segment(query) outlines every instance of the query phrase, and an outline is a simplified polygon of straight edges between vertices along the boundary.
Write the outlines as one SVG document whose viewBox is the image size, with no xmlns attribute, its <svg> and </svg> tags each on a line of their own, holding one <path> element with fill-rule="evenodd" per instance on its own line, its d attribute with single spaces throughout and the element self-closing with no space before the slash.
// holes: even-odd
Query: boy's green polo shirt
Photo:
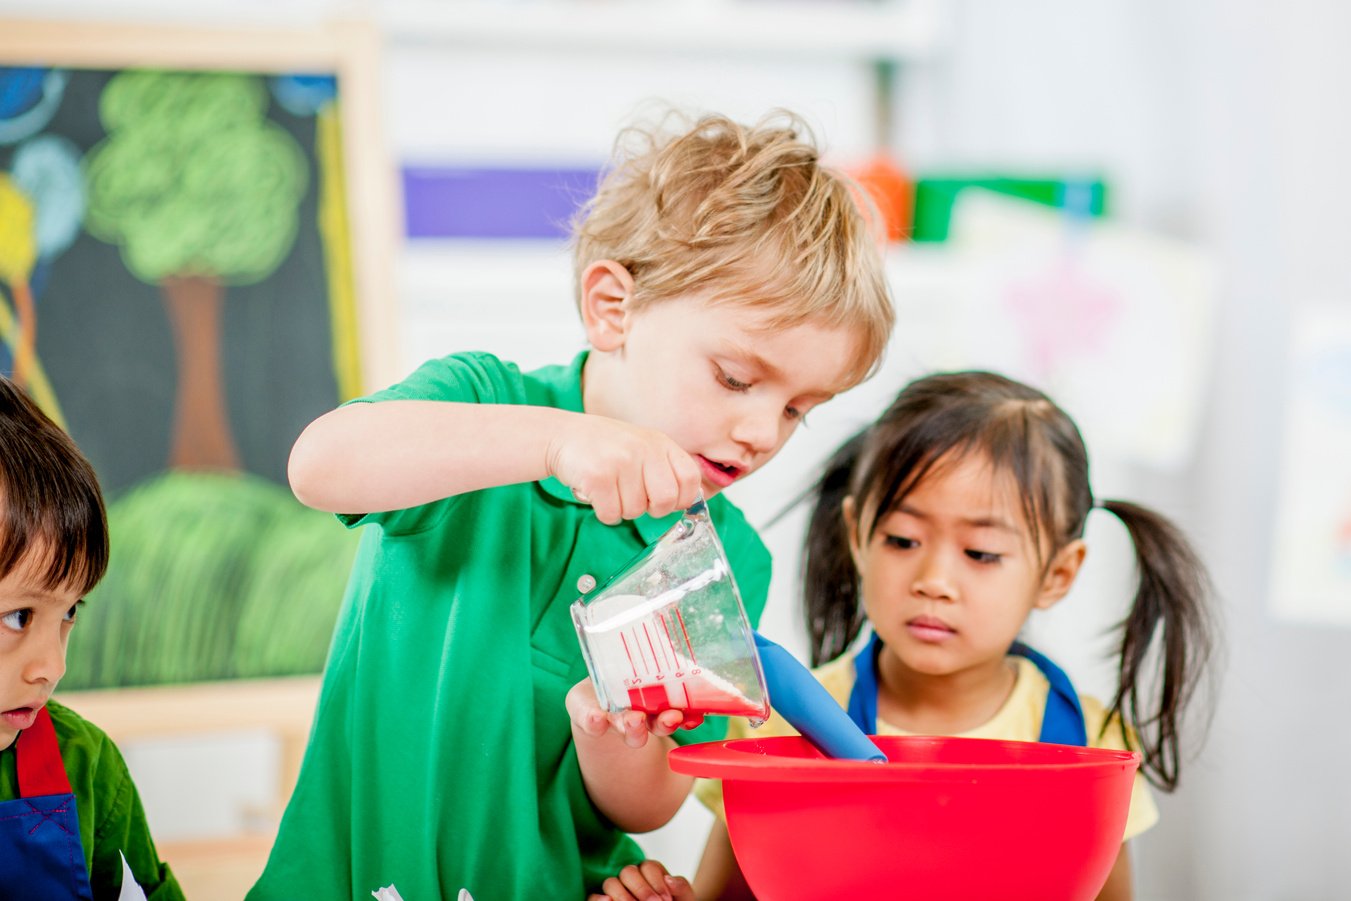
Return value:
<svg viewBox="0 0 1351 901">
<path fill-rule="evenodd" d="M 309 747 L 270 860 L 249 899 L 369 899 L 373 890 L 393 884 L 405 901 L 453 899 L 466 888 L 477 901 L 533 897 L 580 898 L 642 854 L 634 842 L 605 821 L 585 795 L 563 696 L 586 672 L 569 610 L 584 576 L 602 580 L 663 533 L 674 517 L 604 525 L 556 479 L 468 493 L 408 510 L 341 517 L 349 525 L 367 524 L 334 636 Z M 462 354 L 427 363 L 403 382 L 365 400 L 412 399 L 540 405 L 581 412 L 581 355 L 571 364 L 526 373 L 487 354 Z M 762 542 L 731 503 L 718 496 L 709 505 L 753 623 L 759 620 L 769 587 L 770 559 Z M 721 738 L 726 721 L 716 720 L 676 737 L 683 742 Z"/>
<path fill-rule="evenodd" d="M 62 761 L 76 801 L 84 857 L 95 901 L 119 898 L 123 875 L 122 854 L 149 901 L 182 901 L 184 895 L 167 865 L 160 862 L 134 782 L 118 749 L 102 730 L 54 700 L 46 704 L 56 733 Z M 0 752 L 0 802 L 19 798 L 15 743 Z M 10 897 L 4 877 L 0 873 L 0 896 Z"/>
</svg>

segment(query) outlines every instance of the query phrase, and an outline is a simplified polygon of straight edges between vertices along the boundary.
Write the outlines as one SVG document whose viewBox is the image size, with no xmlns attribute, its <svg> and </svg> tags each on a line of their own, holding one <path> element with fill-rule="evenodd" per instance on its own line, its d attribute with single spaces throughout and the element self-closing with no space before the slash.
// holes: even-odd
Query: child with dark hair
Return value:
<svg viewBox="0 0 1351 901">
<path fill-rule="evenodd" d="M 805 546 L 804 603 L 816 676 L 868 734 L 929 734 L 1019 740 L 1137 750 L 1142 756 L 1125 833 L 1126 840 L 1152 826 L 1158 815 L 1145 780 L 1167 792 L 1177 788 L 1180 767 L 1179 724 L 1212 649 L 1208 575 L 1182 533 L 1160 514 L 1126 501 L 1093 499 L 1086 447 L 1073 421 L 1042 392 L 991 372 L 959 372 L 922 377 L 907 386 L 878 421 L 836 450 L 818 484 Z M 1139 581 L 1131 611 L 1121 625 L 1118 683 L 1108 706 L 1078 694 L 1061 668 L 1017 639 L 1032 610 L 1051 608 L 1067 594 L 1085 558 L 1084 526 L 1091 510 L 1109 511 L 1126 526 L 1135 548 Z M 736 898 L 745 890 L 721 819 L 715 825 L 693 887 L 699 898 Z M 1130 899 L 1133 890 L 1125 843 L 1099 899 Z M 706 803 L 720 810 L 720 782 L 706 782 L 695 789 Z M 754 735 L 792 734 L 792 728 L 775 716 Z M 857 656 L 842 656 L 868 623 L 872 637 Z M 745 721 L 733 720 L 731 738 L 746 734 Z"/>
<path fill-rule="evenodd" d="M 157 901 L 182 898 L 182 892 L 166 864 L 160 863 L 135 786 L 117 747 L 100 729 L 49 698 L 65 670 L 67 640 L 83 598 L 104 575 L 109 553 L 105 506 L 94 472 L 69 437 L 9 380 L 0 376 L 0 897 L 47 899 L 147 898 Z"/>
</svg>

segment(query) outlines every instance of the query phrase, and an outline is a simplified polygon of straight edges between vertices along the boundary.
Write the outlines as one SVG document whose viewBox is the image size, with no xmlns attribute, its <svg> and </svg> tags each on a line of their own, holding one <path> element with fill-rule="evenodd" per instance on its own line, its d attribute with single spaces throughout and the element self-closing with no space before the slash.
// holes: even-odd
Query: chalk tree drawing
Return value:
<svg viewBox="0 0 1351 901">
<path fill-rule="evenodd" d="M 307 185 L 305 160 L 293 138 L 263 116 L 269 99 L 262 80 L 244 75 L 134 71 L 121 72 L 108 83 L 100 102 L 100 116 L 109 136 L 86 156 L 89 197 L 87 228 L 97 237 L 120 246 L 125 265 L 140 280 L 159 285 L 173 329 L 179 371 L 170 467 L 238 470 L 239 460 L 226 411 L 220 362 L 221 308 L 227 284 L 251 284 L 268 277 L 287 255 L 296 237 L 298 207 Z"/>
</svg>

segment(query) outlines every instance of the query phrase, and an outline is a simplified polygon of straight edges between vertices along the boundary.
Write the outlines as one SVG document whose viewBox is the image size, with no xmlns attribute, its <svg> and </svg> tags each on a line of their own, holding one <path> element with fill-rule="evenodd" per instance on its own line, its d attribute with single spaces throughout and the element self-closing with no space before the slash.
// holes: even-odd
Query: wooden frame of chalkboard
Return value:
<svg viewBox="0 0 1351 901">
<path fill-rule="evenodd" d="M 397 248 L 396 179 L 381 138 L 378 31 L 368 23 L 252 28 L 0 19 L 0 76 L 27 68 L 31 92 L 0 90 L 0 358 L 0 372 L 11 372 L 24 354 L 26 388 L 46 396 L 97 469 L 109 501 L 114 560 L 74 634 L 60 698 L 127 746 L 262 731 L 277 737 L 281 749 L 275 794 L 236 834 L 162 840 L 161 851 L 193 898 L 240 897 L 262 867 L 278 817 L 295 781 L 329 634 L 355 537 L 325 514 L 300 508 L 285 486 L 285 451 L 308 415 L 398 379 L 393 263 Z M 103 146 L 134 104 L 159 89 L 149 82 L 121 86 L 115 101 L 105 91 L 116 75 L 127 72 L 258 75 L 242 94 L 229 85 L 173 110 L 175 120 L 193 116 L 205 104 L 253 110 L 254 151 L 287 132 L 308 167 L 287 225 L 309 249 L 275 251 L 270 262 L 245 253 L 233 278 L 221 277 L 227 296 L 206 353 L 174 354 L 186 331 L 200 336 L 201 322 L 176 321 L 170 306 L 198 304 L 202 292 L 191 285 L 204 265 L 188 254 L 167 270 L 161 241 L 138 247 L 135 231 L 161 213 L 118 180 L 98 181 L 119 159 Z M 219 357 L 220 383 L 233 386 L 216 412 L 234 420 L 237 472 L 222 464 L 220 435 L 181 439 L 176 424 L 201 412 L 202 403 L 180 404 L 185 371 L 204 357 Z M 157 778 L 141 789 L 154 823 L 191 819 L 191 789 Z M 303 107 L 327 78 L 340 101 L 340 116 L 277 112 L 282 87 Z M 203 226 L 213 238 L 199 246 L 228 245 L 230 212 L 204 223 L 181 219 L 158 235 L 180 238 Z M 200 180 L 222 166 L 218 160 L 195 174 L 159 164 L 139 172 L 138 179 Z M 300 348 L 304 324 L 323 321 L 335 334 L 319 352 Z M 299 405 L 299 368 L 328 370 L 326 386 Z M 271 310 L 308 291 L 327 295 L 299 319 Z M 47 203 L 65 179 L 85 190 L 72 226 L 69 205 Z M 23 351 L 17 293 L 36 311 L 35 342 Z M 288 181 L 265 166 L 270 182 L 253 204 L 267 212 Z M 154 151 L 153 133 L 130 135 L 131 159 Z M 141 373 L 139 386 L 109 388 L 109 373 Z M 273 291 L 271 304 L 258 294 L 259 272 L 272 265 Z M 342 281 L 348 320 L 340 337 L 334 285 Z M 305 638 L 306 647 L 267 645 L 265 633 Z M 62 109 L 45 108 L 51 86 L 65 87 Z M 224 141 L 201 145 L 214 153 Z"/>
<path fill-rule="evenodd" d="M 383 161 L 375 80 L 379 49 L 374 28 L 353 23 L 285 30 L 0 21 L 0 366 L 75 440 L 93 464 L 106 496 L 113 547 L 108 572 L 89 597 L 87 623 L 74 637 L 63 687 L 74 690 L 291 676 L 319 672 L 356 539 L 325 514 L 302 507 L 289 491 L 286 468 L 291 446 L 306 424 L 341 403 L 393 381 L 394 309 L 385 272 L 392 260 L 394 173 Z"/>
</svg>

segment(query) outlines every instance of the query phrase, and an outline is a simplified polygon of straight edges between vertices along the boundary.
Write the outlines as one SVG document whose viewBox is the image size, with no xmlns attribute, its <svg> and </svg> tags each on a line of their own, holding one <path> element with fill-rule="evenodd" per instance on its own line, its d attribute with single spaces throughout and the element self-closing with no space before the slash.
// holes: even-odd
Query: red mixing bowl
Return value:
<svg viewBox="0 0 1351 901">
<path fill-rule="evenodd" d="M 873 897 L 954 901 L 1073 901 L 1094 898 L 1106 880 L 1122 843 L 1134 776 L 1141 760 L 1137 753 L 1036 743 L 941 737 L 873 737 L 889 762 L 875 763 L 828 759 L 806 740 L 795 736 L 695 744 L 672 750 L 669 759 L 673 771 L 723 780 L 727 823 L 734 853 L 752 890 L 760 901 L 797 901 Z"/>
</svg>

